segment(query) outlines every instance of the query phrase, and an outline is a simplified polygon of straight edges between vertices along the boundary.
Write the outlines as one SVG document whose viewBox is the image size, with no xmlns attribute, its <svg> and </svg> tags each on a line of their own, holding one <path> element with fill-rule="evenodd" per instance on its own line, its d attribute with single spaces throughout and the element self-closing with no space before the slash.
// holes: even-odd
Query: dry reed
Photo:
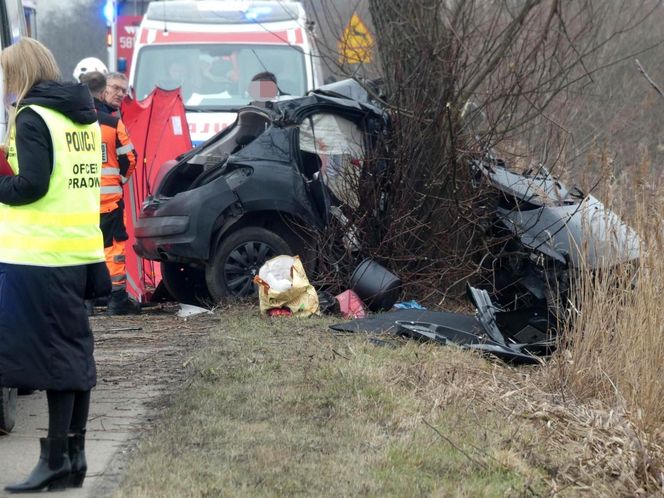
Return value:
<svg viewBox="0 0 664 498">
<path fill-rule="evenodd" d="M 664 307 L 661 302 L 664 292 L 664 189 L 647 177 L 647 157 L 634 167 L 635 174 L 610 181 L 605 189 L 605 198 L 625 214 L 625 218 L 640 236 L 639 264 L 613 265 L 605 264 L 597 268 L 586 265 L 576 277 L 569 305 L 570 311 L 560 350 L 549 368 L 561 391 L 580 400 L 597 400 L 607 409 L 609 418 L 622 419 L 626 444 L 631 450 L 632 475 L 649 492 L 663 489 L 664 482 L 662 445 L 664 441 L 664 379 L 661 372 L 664 361 Z M 619 227 L 614 225 L 608 231 L 613 238 Z M 621 247 L 614 245 L 612 250 L 619 251 Z"/>
</svg>

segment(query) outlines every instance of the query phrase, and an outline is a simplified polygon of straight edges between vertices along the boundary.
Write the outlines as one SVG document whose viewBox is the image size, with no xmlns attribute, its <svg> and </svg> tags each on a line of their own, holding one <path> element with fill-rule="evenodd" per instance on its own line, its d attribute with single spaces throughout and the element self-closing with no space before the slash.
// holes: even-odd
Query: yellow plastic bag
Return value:
<svg viewBox="0 0 664 498">
<path fill-rule="evenodd" d="M 276 308 L 289 308 L 293 316 L 306 317 L 319 312 L 319 306 L 318 297 L 315 289 L 309 282 L 299 256 L 290 256 L 282 255 L 269 260 L 259 269 L 259 274 L 254 277 L 254 281 L 258 286 L 260 312 L 267 315 L 268 310 Z"/>
</svg>

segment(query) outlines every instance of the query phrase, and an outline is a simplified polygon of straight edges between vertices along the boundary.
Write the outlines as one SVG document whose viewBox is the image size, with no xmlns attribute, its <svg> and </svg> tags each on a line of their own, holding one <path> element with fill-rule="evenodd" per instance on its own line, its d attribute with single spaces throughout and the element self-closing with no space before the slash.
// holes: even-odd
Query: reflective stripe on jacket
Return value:
<svg viewBox="0 0 664 498">
<path fill-rule="evenodd" d="M 101 186 L 101 198 L 100 213 L 107 213 L 117 209 L 123 193 L 122 186 L 132 174 L 136 165 L 136 153 L 127 133 L 125 126 L 119 118 L 102 111 L 98 107 L 98 116 L 102 134 L 102 158 L 103 164 Z"/>
<path fill-rule="evenodd" d="M 53 163 L 48 192 L 43 197 L 32 203 L 19 206 L 11 206 L 0 203 L 0 261 L 6 263 L 56 267 L 86 264 L 104 260 L 102 232 L 99 227 L 99 209 L 101 166 L 101 133 L 97 123 L 87 125 L 76 123 L 56 111 L 37 105 L 31 105 L 20 108 L 19 113 L 28 106 L 41 117 L 48 128 L 53 146 Z M 16 153 L 15 129 L 10 136 L 8 151 L 8 161 L 13 171 L 18 174 L 20 170 L 20 159 Z"/>
</svg>

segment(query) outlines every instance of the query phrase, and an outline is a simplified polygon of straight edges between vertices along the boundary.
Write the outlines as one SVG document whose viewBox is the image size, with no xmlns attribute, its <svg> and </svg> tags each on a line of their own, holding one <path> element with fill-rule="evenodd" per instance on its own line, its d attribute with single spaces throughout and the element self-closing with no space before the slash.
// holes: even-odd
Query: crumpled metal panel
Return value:
<svg viewBox="0 0 664 498">
<path fill-rule="evenodd" d="M 499 210 L 499 216 L 507 227 L 518 237 L 525 246 L 541 252 L 573 267 L 580 267 L 583 261 L 590 268 L 607 267 L 637 259 L 640 252 L 640 239 L 634 230 L 623 222 L 616 213 L 608 209 L 592 195 L 588 195 L 583 201 L 577 204 L 551 207 L 545 206 L 535 210 L 519 211 Z"/>
</svg>

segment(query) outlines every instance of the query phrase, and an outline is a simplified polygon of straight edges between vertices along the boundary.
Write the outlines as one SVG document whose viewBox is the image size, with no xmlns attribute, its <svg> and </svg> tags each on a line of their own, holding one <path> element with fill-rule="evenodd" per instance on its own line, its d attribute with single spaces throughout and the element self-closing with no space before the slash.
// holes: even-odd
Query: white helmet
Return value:
<svg viewBox="0 0 664 498">
<path fill-rule="evenodd" d="M 79 80 L 81 75 L 93 71 L 97 71 L 107 75 L 108 71 L 106 65 L 102 61 L 97 58 L 93 57 L 87 57 L 78 62 L 73 72 L 73 76 L 77 82 Z"/>
</svg>

